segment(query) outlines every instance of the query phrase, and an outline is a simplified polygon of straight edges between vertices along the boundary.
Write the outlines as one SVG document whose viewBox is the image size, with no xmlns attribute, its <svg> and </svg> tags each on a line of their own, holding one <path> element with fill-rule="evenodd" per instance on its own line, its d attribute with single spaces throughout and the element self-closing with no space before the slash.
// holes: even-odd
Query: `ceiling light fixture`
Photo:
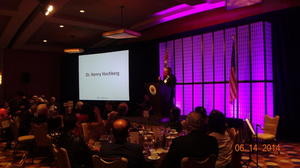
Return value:
<svg viewBox="0 0 300 168">
<path fill-rule="evenodd" d="M 82 13 L 85 13 L 85 10 L 82 9 L 78 12 Z"/>
<path fill-rule="evenodd" d="M 84 51 L 84 49 L 80 48 L 67 48 L 69 49 L 64 49 L 64 52 L 70 54 L 83 53 Z"/>
<path fill-rule="evenodd" d="M 59 25 L 60 28 L 64 28 L 64 25 Z"/>
<path fill-rule="evenodd" d="M 47 16 L 53 12 L 54 8 L 54 6 L 52 5 L 48 5 L 46 10 L 45 13 L 46 17 Z"/>
<path fill-rule="evenodd" d="M 141 33 L 131 30 L 127 29 L 124 28 L 125 27 L 124 24 L 124 8 L 125 8 L 122 4 L 121 9 L 121 24 L 123 28 L 107 32 L 105 32 L 101 35 L 106 38 L 117 39 L 124 39 L 137 38 L 141 36 Z"/>
<path fill-rule="evenodd" d="M 47 43 L 48 41 L 47 40 L 43 40 L 43 43 Z"/>
</svg>

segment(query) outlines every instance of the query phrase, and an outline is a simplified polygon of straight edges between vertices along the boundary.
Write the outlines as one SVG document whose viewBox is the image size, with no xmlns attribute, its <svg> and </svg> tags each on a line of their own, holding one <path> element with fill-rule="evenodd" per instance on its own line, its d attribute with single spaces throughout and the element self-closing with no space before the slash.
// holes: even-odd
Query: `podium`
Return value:
<svg viewBox="0 0 300 168">
<path fill-rule="evenodd" d="M 173 102 L 171 95 L 172 95 L 172 88 L 171 88 L 166 85 L 161 83 L 157 83 L 153 82 L 154 83 L 150 83 L 146 84 L 146 86 L 147 92 L 150 98 L 150 102 L 152 106 L 152 111 L 153 109 L 154 113 L 159 115 L 166 116 L 168 115 L 171 108 L 172 108 Z"/>
</svg>

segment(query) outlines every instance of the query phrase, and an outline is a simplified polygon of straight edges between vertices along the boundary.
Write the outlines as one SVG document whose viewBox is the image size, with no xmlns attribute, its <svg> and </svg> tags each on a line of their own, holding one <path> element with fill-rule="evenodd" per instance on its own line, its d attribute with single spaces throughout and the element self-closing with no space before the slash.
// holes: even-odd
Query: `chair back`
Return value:
<svg viewBox="0 0 300 168">
<path fill-rule="evenodd" d="M 97 122 L 94 122 L 90 123 L 83 123 L 81 124 L 82 128 L 83 135 L 84 139 L 86 142 L 90 139 L 94 139 L 95 140 L 99 139 L 101 135 L 105 133 L 105 129 L 104 125 Z"/>
<path fill-rule="evenodd" d="M 276 136 L 277 130 L 278 125 L 280 117 L 278 115 L 274 117 L 271 117 L 267 115 L 265 115 L 264 120 L 264 130 L 263 128 L 265 135 L 266 133 L 269 134 Z"/>
<path fill-rule="evenodd" d="M 35 136 L 35 139 L 37 147 L 48 147 L 50 143 L 48 137 L 47 139 L 48 128 L 48 124 L 46 123 L 43 123 L 39 124 L 32 124 L 31 127 L 31 134 Z"/>
<path fill-rule="evenodd" d="M 240 133 L 239 130 L 235 128 L 231 128 L 227 129 L 227 131 L 230 137 L 233 141 L 232 149 L 231 166 L 235 168 L 241 168 L 241 153 L 236 151 L 235 148 L 236 144 L 240 144 L 239 143 L 240 138 L 239 140 Z"/>
<path fill-rule="evenodd" d="M 54 147 L 53 150 L 55 160 L 55 164 L 57 168 L 71 168 L 71 164 L 69 158 L 67 150 L 64 148 L 60 148 Z"/>
<path fill-rule="evenodd" d="M 92 157 L 93 163 L 93 168 L 127 168 L 128 159 L 127 161 L 127 159 L 123 157 L 119 158 L 102 158 L 97 155 L 93 155 Z"/>
<path fill-rule="evenodd" d="M 202 159 L 204 158 L 200 158 L 186 157 L 182 158 L 181 163 L 181 168 L 215 168 L 215 165 L 217 157 L 215 154 L 211 154 L 209 157 Z"/>
<path fill-rule="evenodd" d="M 11 123 L 10 119 L 8 118 L 0 120 L 0 128 L 2 129 L 6 129 L 10 127 Z"/>
</svg>

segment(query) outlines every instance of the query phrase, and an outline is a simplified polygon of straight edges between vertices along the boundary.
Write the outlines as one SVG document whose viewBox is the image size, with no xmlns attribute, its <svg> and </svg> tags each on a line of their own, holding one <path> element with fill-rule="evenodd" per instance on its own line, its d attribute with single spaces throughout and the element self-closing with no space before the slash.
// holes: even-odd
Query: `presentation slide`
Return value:
<svg viewBox="0 0 300 168">
<path fill-rule="evenodd" d="M 128 49 L 123 51 L 120 51 L 105 53 L 92 54 L 79 56 L 79 96 L 80 100 L 112 100 L 129 101 L 129 53 Z"/>
</svg>

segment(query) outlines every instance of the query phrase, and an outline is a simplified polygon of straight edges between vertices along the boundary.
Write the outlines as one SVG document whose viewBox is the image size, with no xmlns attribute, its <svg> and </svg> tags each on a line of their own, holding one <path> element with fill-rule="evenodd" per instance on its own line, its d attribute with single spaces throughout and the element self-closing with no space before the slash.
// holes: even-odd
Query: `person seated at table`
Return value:
<svg viewBox="0 0 300 168">
<path fill-rule="evenodd" d="M 202 118 L 206 120 L 208 118 L 207 113 L 205 108 L 201 106 L 197 106 L 196 108 L 195 106 L 195 112 L 199 113 L 202 117 Z"/>
<path fill-rule="evenodd" d="M 128 121 L 124 119 L 118 119 L 113 122 L 113 127 L 112 131 L 114 139 L 114 142 L 111 144 L 102 144 L 101 148 L 99 153 L 100 157 L 107 158 L 117 158 L 124 157 L 128 159 L 128 168 L 143 168 L 144 162 L 144 157 L 142 152 L 143 150 L 141 145 L 129 143 L 127 141 L 128 135 L 129 137 L 129 132 L 128 132 L 130 125 L 129 121 Z"/>
<path fill-rule="evenodd" d="M 226 168 L 230 167 L 232 157 L 233 147 L 233 141 L 229 135 L 229 133 L 227 131 L 225 116 L 221 112 L 217 110 L 213 110 L 209 116 L 208 125 L 209 123 L 209 131 L 210 131 L 209 135 L 214 137 L 217 139 L 219 148 L 219 154 L 216 163 L 216 168 Z"/>
<path fill-rule="evenodd" d="M 108 118 L 108 114 L 114 110 L 113 105 L 113 103 L 108 101 L 109 102 L 105 102 L 105 106 L 103 111 L 104 112 L 100 114 L 103 115 L 101 117 L 105 120 L 109 119 Z"/>
<path fill-rule="evenodd" d="M 181 110 L 177 107 L 173 107 L 170 111 L 170 128 L 172 129 L 176 129 L 177 132 L 180 132 L 182 130 L 182 126 L 180 122 L 180 116 Z"/>
<path fill-rule="evenodd" d="M 183 136 L 173 139 L 173 140 L 168 153 L 167 154 L 161 166 L 161 168 L 180 168 L 182 158 L 185 157 L 206 158 L 213 154 L 218 155 L 218 147 L 217 140 L 213 137 L 207 135 L 203 130 L 203 128 L 205 124 L 204 120 L 199 113 L 195 112 L 191 112 L 187 117 L 186 122 L 186 128 L 188 132 L 187 136 Z"/>
<path fill-rule="evenodd" d="M 118 105 L 118 109 L 117 110 L 120 116 L 127 116 L 128 114 L 128 107 L 127 103 L 123 102 Z"/>
<path fill-rule="evenodd" d="M 120 112 L 115 111 L 111 111 L 113 112 L 108 113 L 107 119 L 105 123 L 105 130 L 109 133 L 111 133 L 113 126 L 113 122 L 118 119 L 120 118 L 119 113 Z"/>
<path fill-rule="evenodd" d="M 48 116 L 49 110 L 46 104 L 39 104 L 38 106 L 37 104 L 36 113 L 36 114 L 34 118 L 33 117 L 33 122 L 37 124 L 47 123 L 48 121 Z"/>
<path fill-rule="evenodd" d="M 92 153 L 87 145 L 83 139 L 83 138 L 74 133 L 76 129 L 76 120 L 72 120 L 70 119 L 64 121 L 64 128 L 62 133 L 59 137 L 55 138 L 57 140 L 56 144 L 58 147 L 62 147 L 66 149 L 68 152 L 68 154 L 72 168 L 88 168 L 92 167 L 92 162 L 91 157 L 93 153 Z"/>
</svg>

